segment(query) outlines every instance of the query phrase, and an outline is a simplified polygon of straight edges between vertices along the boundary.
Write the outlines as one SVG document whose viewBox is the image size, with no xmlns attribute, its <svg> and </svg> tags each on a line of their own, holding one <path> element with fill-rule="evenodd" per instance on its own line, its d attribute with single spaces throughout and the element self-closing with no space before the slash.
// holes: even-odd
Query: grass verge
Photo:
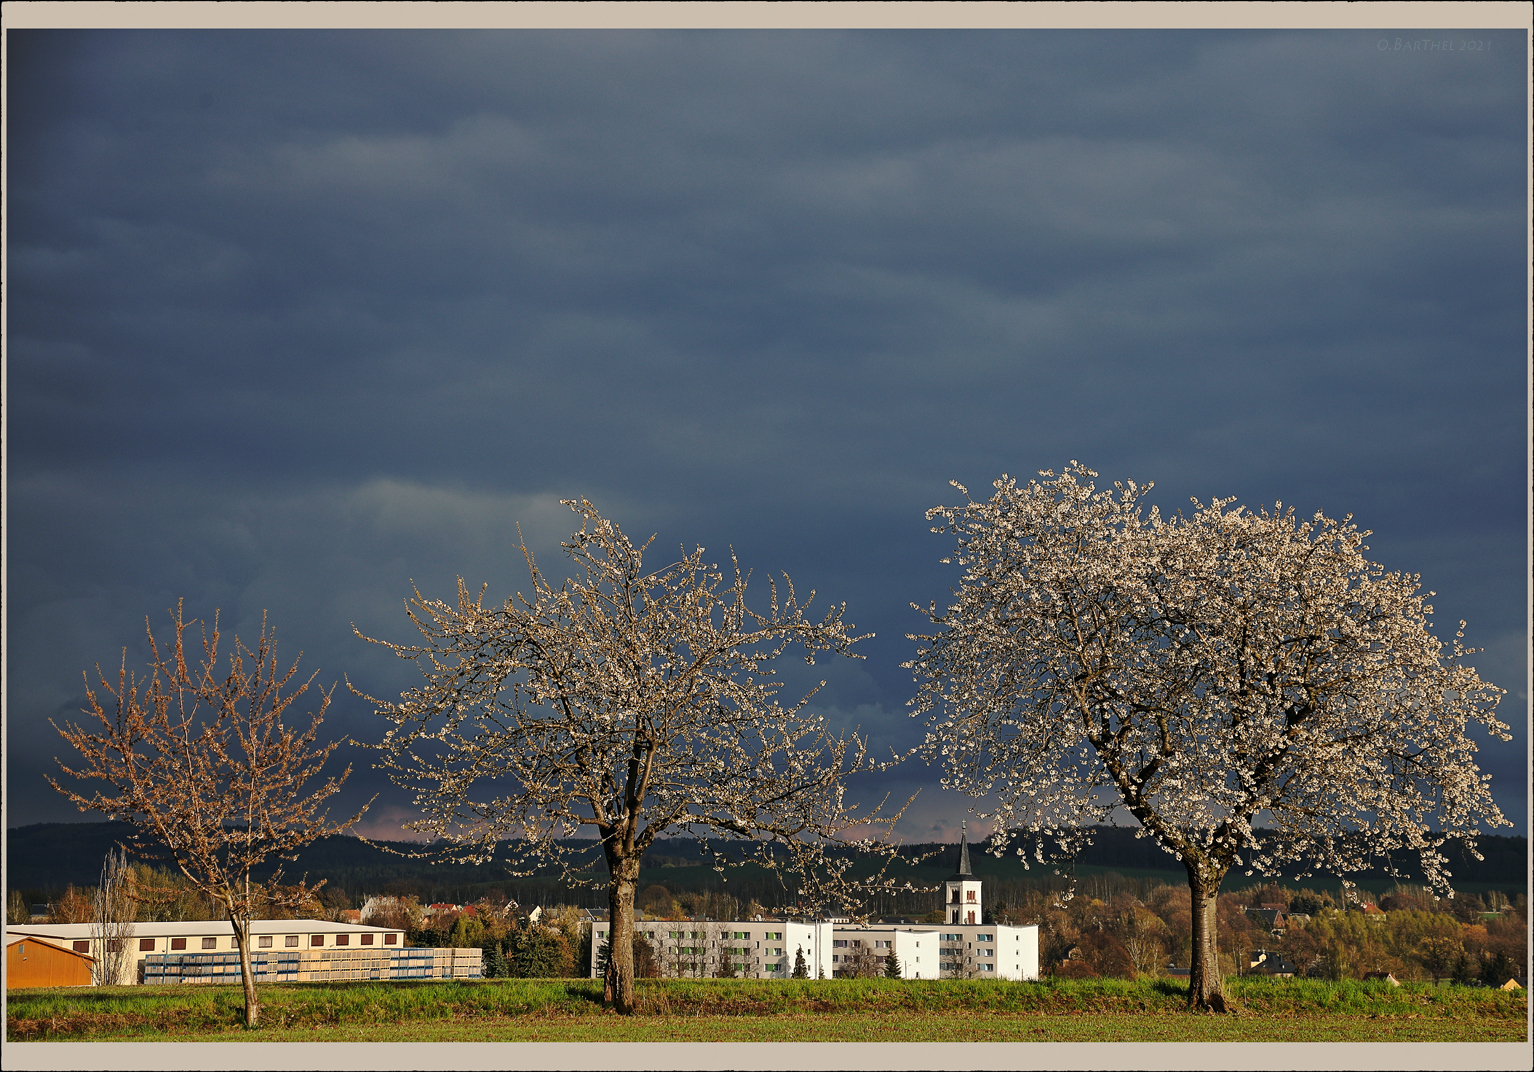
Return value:
<svg viewBox="0 0 1534 1072">
<path fill-rule="evenodd" d="M 254 1034 L 241 1029 L 243 1001 L 239 987 L 126 987 L 68 990 L 16 990 L 8 995 L 7 1037 L 13 1041 L 71 1040 L 462 1041 L 497 1039 L 535 1041 L 1136 1041 L 1526 1041 L 1527 997 L 1521 992 L 1406 984 L 1240 979 L 1229 982 L 1241 1011 L 1229 1017 L 1187 1011 L 1185 986 L 1163 981 L 1088 980 L 1051 982 L 831 980 L 817 981 L 647 980 L 639 984 L 640 1015 L 620 1018 L 601 1008 L 601 983 L 590 980 L 507 980 L 440 983 L 286 984 L 262 987 L 262 1025 Z"/>
</svg>

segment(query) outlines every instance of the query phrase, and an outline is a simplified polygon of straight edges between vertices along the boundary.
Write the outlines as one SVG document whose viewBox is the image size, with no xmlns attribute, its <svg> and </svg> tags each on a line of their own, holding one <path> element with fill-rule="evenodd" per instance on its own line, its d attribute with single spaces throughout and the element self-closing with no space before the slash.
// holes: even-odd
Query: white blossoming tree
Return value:
<svg viewBox="0 0 1534 1072">
<path fill-rule="evenodd" d="M 414 646 L 371 640 L 418 664 L 426 680 L 393 703 L 366 697 L 388 721 L 382 765 L 425 814 L 410 827 L 444 840 L 456 858 L 484 861 L 511 841 L 515 874 L 542 863 L 576 881 L 581 860 L 559 841 L 593 827 L 609 870 L 610 942 L 604 1000 L 624 1014 L 634 1010 L 633 920 L 635 891 L 644 851 L 664 834 L 738 839 L 758 863 L 797 870 L 803 903 L 857 900 L 885 879 L 852 877 L 854 853 L 877 852 L 888 864 L 895 849 L 874 837 L 899 817 L 860 812 L 844 802 L 847 774 L 874 768 L 863 738 L 833 734 L 804 704 L 781 707 L 771 662 L 793 644 L 811 664 L 819 651 L 851 656 L 854 638 L 841 606 L 811 620 L 788 579 L 772 586 L 766 611 L 747 608 L 747 578 L 736 563 L 731 576 L 706 563 L 702 547 L 657 571 L 646 573 L 639 547 L 584 499 L 567 501 L 583 523 L 563 548 L 584 574 L 554 587 L 523 545 L 534 592 L 487 608 L 460 583 L 456 607 L 415 594 L 408 611 L 423 640 Z"/>
<path fill-rule="evenodd" d="M 1502 693 L 1460 662 L 1472 650 L 1434 638 L 1418 576 L 1387 572 L 1364 557 L 1367 532 L 1317 514 L 1307 522 L 1279 505 L 1253 514 L 1222 499 L 1167 520 L 1140 504 L 1150 485 L 1094 490 L 1092 471 L 1074 462 L 1060 475 L 1022 485 L 1003 475 L 989 501 L 966 504 L 929 511 L 958 542 L 953 560 L 965 569 L 956 602 L 944 613 L 926 609 L 938 631 L 917 639 L 915 713 L 929 717 L 924 753 L 944 764 L 944 785 L 996 800 L 994 852 L 1015 832 L 1029 834 L 1040 861 L 1071 855 L 1090 841 L 1090 828 L 1123 807 L 1186 869 L 1192 895 L 1191 1005 L 1225 1009 L 1217 953 L 1216 896 L 1230 868 L 1269 874 L 1289 862 L 1345 875 L 1379 862 L 1396 873 L 1390 854 L 1414 850 L 1429 883 L 1448 888 L 1442 844 L 1506 823 L 1476 765 L 1470 723 L 1510 740 L 1494 713 Z"/>
</svg>

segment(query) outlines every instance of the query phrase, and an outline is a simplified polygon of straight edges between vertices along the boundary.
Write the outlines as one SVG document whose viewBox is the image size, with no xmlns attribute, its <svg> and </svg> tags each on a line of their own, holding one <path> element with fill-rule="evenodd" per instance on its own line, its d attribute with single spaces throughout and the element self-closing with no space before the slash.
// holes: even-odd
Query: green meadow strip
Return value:
<svg viewBox="0 0 1534 1072">
<path fill-rule="evenodd" d="M 1185 986 L 1163 980 L 1134 982 L 1108 979 L 1048 982 L 847 980 L 781 981 L 729 980 L 643 980 L 638 986 L 639 1012 L 629 1023 L 687 1018 L 732 1019 L 858 1018 L 895 1022 L 902 1018 L 935 1024 L 945 1017 L 969 1022 L 973 1015 L 1094 1019 L 1188 1017 Z M 522 1021 L 519 1032 L 539 1022 L 617 1020 L 603 1008 L 601 982 L 593 980 L 490 980 L 429 983 L 371 983 L 287 984 L 262 987 L 262 1031 L 283 1032 L 414 1024 Z M 8 995 L 8 1038 L 14 1041 L 114 1037 L 176 1037 L 236 1028 L 243 1003 L 238 987 L 181 987 L 15 990 Z M 1239 1005 L 1238 1018 L 1320 1018 L 1343 1021 L 1392 1020 L 1522 1025 L 1528 1012 L 1525 993 L 1455 986 L 1261 979 L 1231 979 L 1229 992 Z M 629 1028 L 602 1028 L 620 1034 Z"/>
</svg>

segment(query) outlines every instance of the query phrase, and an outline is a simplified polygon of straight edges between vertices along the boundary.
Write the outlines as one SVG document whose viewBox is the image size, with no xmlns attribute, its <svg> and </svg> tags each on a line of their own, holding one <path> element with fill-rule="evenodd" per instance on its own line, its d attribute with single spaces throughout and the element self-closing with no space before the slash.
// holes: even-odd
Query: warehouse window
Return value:
<svg viewBox="0 0 1534 1072">
<path fill-rule="evenodd" d="M 178 950 L 185 950 L 187 947 L 187 939 L 183 937 L 179 938 L 172 938 L 171 943 L 171 948 L 173 951 Z"/>
<path fill-rule="evenodd" d="M 217 945 L 217 939 L 213 937 L 206 937 L 201 939 L 201 945 L 203 949 L 216 949 Z"/>
<path fill-rule="evenodd" d="M 75 952 L 88 954 L 90 944 L 88 940 L 86 941 L 77 941 L 73 942 L 73 948 Z"/>
<path fill-rule="evenodd" d="M 398 935 L 392 933 L 385 935 L 385 945 L 397 945 Z"/>
<path fill-rule="evenodd" d="M 273 936 L 260 936 L 258 939 L 258 948 L 271 948 L 273 945 Z"/>
<path fill-rule="evenodd" d="M 374 935 L 369 933 L 361 936 L 360 944 L 367 946 L 370 946 L 374 944 Z"/>
<path fill-rule="evenodd" d="M 340 946 L 345 946 L 349 944 L 349 935 L 345 934 L 337 934 L 335 937 L 335 945 Z"/>
<path fill-rule="evenodd" d="M 151 938 L 147 939 L 140 939 L 139 946 L 139 951 L 153 951 L 155 948 L 155 940 Z"/>
<path fill-rule="evenodd" d="M 285 936 L 285 947 L 290 948 L 294 948 L 299 946 L 299 936 L 295 935 Z"/>
<path fill-rule="evenodd" d="M 324 939 L 323 935 L 311 935 L 310 940 L 310 945 L 313 947 L 319 947 L 324 945 Z"/>
</svg>

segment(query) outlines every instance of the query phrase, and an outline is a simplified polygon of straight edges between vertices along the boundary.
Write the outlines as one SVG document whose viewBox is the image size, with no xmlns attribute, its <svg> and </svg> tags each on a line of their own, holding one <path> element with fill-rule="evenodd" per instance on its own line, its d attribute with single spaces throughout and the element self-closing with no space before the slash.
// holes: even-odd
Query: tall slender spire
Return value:
<svg viewBox="0 0 1534 1072">
<path fill-rule="evenodd" d="M 956 876 L 972 877 L 972 873 L 967 842 L 967 821 L 961 821 L 961 830 L 960 855 Z"/>
</svg>

